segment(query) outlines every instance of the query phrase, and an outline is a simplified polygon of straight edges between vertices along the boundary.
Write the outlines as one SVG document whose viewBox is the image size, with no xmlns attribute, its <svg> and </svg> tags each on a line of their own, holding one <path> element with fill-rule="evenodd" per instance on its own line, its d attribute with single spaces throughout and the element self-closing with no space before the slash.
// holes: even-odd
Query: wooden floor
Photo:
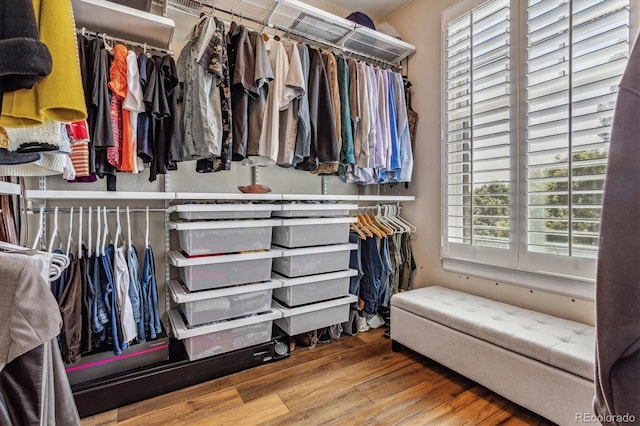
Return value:
<svg viewBox="0 0 640 426">
<path fill-rule="evenodd" d="M 310 425 L 323 424 L 346 425 L 503 425 L 552 425 L 549 422 L 446 368 L 407 349 L 400 353 L 392 353 L 389 339 L 383 336 L 383 329 L 376 329 L 353 337 L 347 336 L 327 344 L 321 344 L 312 349 L 298 347 L 289 358 L 264 365 L 83 419 L 84 426 L 120 424 L 141 425 Z"/>
</svg>

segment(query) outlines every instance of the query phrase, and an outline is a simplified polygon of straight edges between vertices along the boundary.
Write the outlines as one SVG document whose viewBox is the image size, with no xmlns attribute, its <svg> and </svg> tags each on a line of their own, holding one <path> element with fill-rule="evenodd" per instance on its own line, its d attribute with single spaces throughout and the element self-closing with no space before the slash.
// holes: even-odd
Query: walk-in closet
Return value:
<svg viewBox="0 0 640 426">
<path fill-rule="evenodd" d="M 640 415 L 638 246 L 637 171 L 637 94 L 639 6 L 629 0 L 0 0 L 0 316 L 0 425 L 216 424 L 633 424 Z"/>
</svg>

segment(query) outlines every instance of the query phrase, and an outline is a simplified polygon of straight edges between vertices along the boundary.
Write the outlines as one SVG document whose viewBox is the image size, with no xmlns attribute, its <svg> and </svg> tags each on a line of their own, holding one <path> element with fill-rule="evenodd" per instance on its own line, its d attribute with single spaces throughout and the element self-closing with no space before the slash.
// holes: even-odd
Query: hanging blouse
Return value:
<svg viewBox="0 0 640 426">
<path fill-rule="evenodd" d="M 299 51 L 296 43 L 290 40 L 284 40 L 283 45 L 288 58 L 289 68 L 285 81 L 285 85 L 293 97 L 289 103 L 288 108 L 280 111 L 280 124 L 279 145 L 277 163 L 279 165 L 288 167 L 293 165 L 299 117 L 299 109 L 300 99 L 306 92 L 306 78 L 303 70 Z"/>
<path fill-rule="evenodd" d="M 123 156 L 127 157 L 126 162 L 131 162 L 133 168 L 132 173 L 139 173 L 144 167 L 142 160 L 137 156 L 138 134 L 137 128 L 138 124 L 138 116 L 139 112 L 143 112 L 145 109 L 138 65 L 138 61 L 135 52 L 130 50 L 127 54 L 126 58 L 127 70 L 127 94 L 123 102 L 123 109 L 129 111 L 130 116 L 131 142 L 130 149 L 125 150 L 123 145 Z"/>
<path fill-rule="evenodd" d="M 296 166 L 301 163 L 310 156 L 311 136 L 311 126 L 309 112 L 309 99 L 308 95 L 309 89 L 308 84 L 310 63 L 309 52 L 306 45 L 302 44 L 296 44 L 299 55 L 306 89 L 304 94 L 298 99 L 298 121 L 295 145 L 295 152 L 293 161 Z"/>
</svg>

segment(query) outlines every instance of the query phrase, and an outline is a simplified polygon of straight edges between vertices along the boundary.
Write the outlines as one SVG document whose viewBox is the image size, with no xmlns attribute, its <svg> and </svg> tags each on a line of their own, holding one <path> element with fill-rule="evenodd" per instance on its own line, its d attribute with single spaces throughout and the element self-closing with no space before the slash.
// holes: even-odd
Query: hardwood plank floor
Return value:
<svg viewBox="0 0 640 426">
<path fill-rule="evenodd" d="M 82 426 L 121 425 L 330 425 L 541 425 L 546 426 L 552 423 L 494 393 L 480 385 L 408 349 L 398 353 L 392 352 L 389 339 L 383 336 L 383 329 L 377 329 L 355 336 L 345 336 L 328 344 L 320 344 L 313 349 L 298 347 L 289 358 L 230 375 L 83 419 Z"/>
</svg>

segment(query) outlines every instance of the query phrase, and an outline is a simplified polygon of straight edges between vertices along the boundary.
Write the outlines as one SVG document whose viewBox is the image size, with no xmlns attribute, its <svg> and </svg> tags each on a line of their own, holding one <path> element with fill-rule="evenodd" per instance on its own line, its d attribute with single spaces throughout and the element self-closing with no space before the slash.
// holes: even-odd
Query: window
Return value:
<svg viewBox="0 0 640 426">
<path fill-rule="evenodd" d="M 630 0 L 467 0 L 457 4 L 443 13 L 443 255 L 445 268 L 465 272 L 475 269 L 482 275 L 497 279 L 508 274 L 513 282 L 554 277 L 562 282 L 591 281 L 595 276 L 599 223 L 609 139 L 618 84 L 625 67 L 629 49 Z"/>
</svg>

